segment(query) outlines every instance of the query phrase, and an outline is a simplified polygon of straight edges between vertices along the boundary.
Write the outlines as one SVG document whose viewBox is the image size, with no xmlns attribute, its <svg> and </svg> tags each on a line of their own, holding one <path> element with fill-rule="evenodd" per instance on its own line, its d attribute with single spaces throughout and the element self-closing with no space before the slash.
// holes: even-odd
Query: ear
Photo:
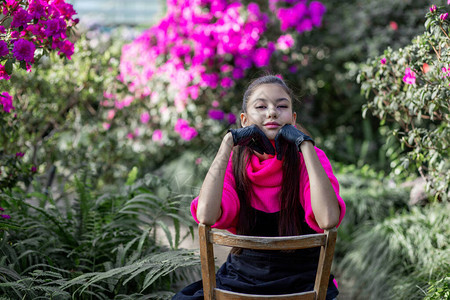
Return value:
<svg viewBox="0 0 450 300">
<path fill-rule="evenodd" d="M 241 127 L 246 127 L 247 125 L 247 121 L 248 121 L 246 113 L 241 113 L 240 116 L 241 123 Z"/>
<path fill-rule="evenodd" d="M 296 120 L 297 116 L 296 112 L 293 112 L 293 115 L 292 122 L 293 120 L 292 124 L 295 125 L 296 124 Z"/>
</svg>

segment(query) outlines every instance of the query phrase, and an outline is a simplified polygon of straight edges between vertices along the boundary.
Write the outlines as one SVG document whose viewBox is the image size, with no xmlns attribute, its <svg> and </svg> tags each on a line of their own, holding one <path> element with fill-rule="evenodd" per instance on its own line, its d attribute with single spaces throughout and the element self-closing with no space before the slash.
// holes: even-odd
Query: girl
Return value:
<svg viewBox="0 0 450 300">
<path fill-rule="evenodd" d="M 269 75 L 258 78 L 251 83 L 243 97 L 242 112 L 240 116 L 242 128 L 229 130 L 225 136 L 205 178 L 198 197 L 194 199 L 191 205 L 191 212 L 196 222 L 211 225 L 215 228 L 225 229 L 233 233 L 258 236 L 285 236 L 316 233 L 339 225 L 345 213 L 345 205 L 339 194 L 339 187 L 329 161 L 323 151 L 315 147 L 312 139 L 294 126 L 297 117 L 293 109 L 294 94 L 279 77 Z M 313 289 L 319 249 L 315 248 L 287 252 L 240 249 L 233 249 L 225 262 L 216 274 L 217 287 L 228 290 L 245 293 L 278 294 L 301 292 Z M 175 295 L 173 299 L 203 299 L 202 283 L 200 281 L 190 285 Z M 326 299 L 334 299 L 338 292 L 331 275 Z"/>
</svg>

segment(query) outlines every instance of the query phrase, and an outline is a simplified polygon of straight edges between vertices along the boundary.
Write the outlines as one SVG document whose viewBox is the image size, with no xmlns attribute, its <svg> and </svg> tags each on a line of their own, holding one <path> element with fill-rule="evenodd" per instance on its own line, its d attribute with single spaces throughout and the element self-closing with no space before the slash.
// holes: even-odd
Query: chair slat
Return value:
<svg viewBox="0 0 450 300">
<path fill-rule="evenodd" d="M 210 226 L 199 224 L 199 235 L 200 249 L 204 295 L 205 300 L 242 299 L 252 300 L 261 299 L 269 299 L 324 300 L 326 295 L 337 234 L 336 228 L 327 230 L 322 234 L 316 234 L 299 236 L 279 237 L 260 237 L 236 235 L 219 231 L 212 231 Z M 321 247 L 315 283 L 313 291 L 292 294 L 280 295 L 263 295 L 245 294 L 223 290 L 216 288 L 215 268 L 213 244 L 223 245 L 224 246 L 245 248 L 267 250 L 288 250 Z"/>
<path fill-rule="evenodd" d="M 261 300 L 261 299 L 266 300 L 273 300 L 277 299 L 288 300 L 314 300 L 316 296 L 315 291 L 311 291 L 307 292 L 291 294 L 279 295 L 263 295 L 245 294 L 228 291 L 216 288 L 215 290 L 216 300 Z"/>
<path fill-rule="evenodd" d="M 318 291 L 318 295 L 317 300 L 325 300 L 329 282 L 329 279 L 334 252 L 336 239 L 337 239 L 337 229 L 333 228 L 325 232 L 328 234 L 327 244 L 321 247 L 317 272 L 316 274 L 315 285 L 314 290 Z"/>
<path fill-rule="evenodd" d="M 260 237 L 252 236 L 234 235 L 222 232 L 210 231 L 209 234 L 209 240 L 211 243 L 225 246 L 255 249 L 262 250 L 289 250 L 311 248 L 325 245 L 326 239 L 326 234 L 315 234 L 298 236 L 276 237 Z"/>
</svg>

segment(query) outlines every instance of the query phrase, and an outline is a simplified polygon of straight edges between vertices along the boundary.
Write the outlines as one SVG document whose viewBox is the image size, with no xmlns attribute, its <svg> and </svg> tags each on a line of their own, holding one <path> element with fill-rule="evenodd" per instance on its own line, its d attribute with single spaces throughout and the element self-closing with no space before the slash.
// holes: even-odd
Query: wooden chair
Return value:
<svg viewBox="0 0 450 300">
<path fill-rule="evenodd" d="M 324 300 L 326 296 L 337 234 L 336 228 L 327 230 L 322 234 L 315 234 L 298 236 L 280 237 L 262 237 L 235 235 L 230 233 L 212 230 L 210 226 L 199 224 L 199 237 L 204 299 L 209 300 L 214 299 L 218 300 L 225 299 L 301 299 L 306 300 L 313 299 Z M 215 262 L 213 244 L 234 247 L 271 250 L 288 250 L 321 247 L 318 266 L 315 281 L 314 290 L 300 293 L 279 295 L 265 295 L 245 294 L 223 290 L 216 287 Z"/>
</svg>

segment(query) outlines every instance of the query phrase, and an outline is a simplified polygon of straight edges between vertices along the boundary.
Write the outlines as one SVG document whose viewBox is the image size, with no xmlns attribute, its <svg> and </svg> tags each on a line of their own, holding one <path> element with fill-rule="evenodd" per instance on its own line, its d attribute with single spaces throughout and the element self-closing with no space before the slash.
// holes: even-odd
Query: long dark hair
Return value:
<svg viewBox="0 0 450 300">
<path fill-rule="evenodd" d="M 300 175 L 298 150 L 295 145 L 288 145 L 283 156 L 282 173 L 282 186 L 280 196 L 280 210 L 278 228 L 279 236 L 286 236 L 303 234 L 301 225 L 304 218 L 304 211 L 300 203 L 299 190 L 299 181 Z M 253 153 L 248 147 L 237 146 L 233 152 L 232 163 L 233 161 L 233 169 L 236 185 L 236 190 L 239 198 L 240 204 L 239 222 L 237 228 L 237 233 L 247 235 L 251 233 L 255 218 L 254 210 L 251 209 L 250 200 L 252 191 L 250 182 L 247 176 L 246 169 Z M 287 86 L 283 80 L 276 76 L 270 75 L 266 75 L 255 80 L 251 83 L 244 94 L 242 108 L 244 114 L 247 110 L 247 104 L 248 100 L 258 86 L 265 84 L 277 84 L 281 86 L 291 98 L 293 102 L 295 97 L 291 89 Z"/>
</svg>

